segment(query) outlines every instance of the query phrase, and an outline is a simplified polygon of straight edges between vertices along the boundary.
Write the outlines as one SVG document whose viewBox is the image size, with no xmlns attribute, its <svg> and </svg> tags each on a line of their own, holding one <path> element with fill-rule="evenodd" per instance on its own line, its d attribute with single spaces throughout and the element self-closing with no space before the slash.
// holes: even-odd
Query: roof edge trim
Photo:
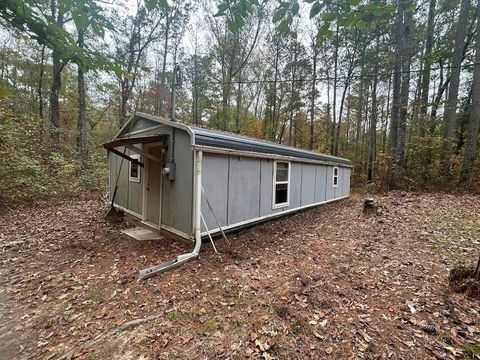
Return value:
<svg viewBox="0 0 480 360">
<path fill-rule="evenodd" d="M 186 131 L 190 136 L 191 138 L 191 145 L 194 146 L 195 144 L 195 134 L 191 127 L 183 123 L 177 122 L 172 121 L 166 118 L 162 117 L 155 116 L 140 112 L 138 112 L 134 115 L 153 121 L 154 121 L 160 124 L 166 125 Z"/>
</svg>

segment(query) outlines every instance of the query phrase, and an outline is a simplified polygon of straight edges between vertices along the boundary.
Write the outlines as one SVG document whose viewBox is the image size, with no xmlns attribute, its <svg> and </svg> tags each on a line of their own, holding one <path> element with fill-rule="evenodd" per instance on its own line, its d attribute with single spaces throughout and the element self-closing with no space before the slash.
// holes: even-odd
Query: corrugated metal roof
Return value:
<svg viewBox="0 0 480 360">
<path fill-rule="evenodd" d="M 328 155 L 306 150 L 253 138 L 221 131 L 207 129 L 195 126 L 189 125 L 195 136 L 195 144 L 200 145 L 245 151 L 251 151 L 261 153 L 276 154 L 284 156 L 288 156 L 329 162 L 342 164 L 351 165 L 351 161 L 347 159 Z"/>
<path fill-rule="evenodd" d="M 154 116 L 147 114 L 137 112 L 130 121 L 137 117 L 141 117 L 167 126 L 171 126 L 185 130 L 192 135 L 192 145 L 196 145 L 235 150 L 278 155 L 327 162 L 335 164 L 342 164 L 346 166 L 351 166 L 351 161 L 347 159 L 328 155 L 262 140 L 250 137 L 223 131 L 208 129 L 190 124 L 181 122 L 171 122 L 168 118 Z M 119 136 L 128 123 L 119 132 L 115 138 Z M 128 136 L 133 137 L 130 133 Z"/>
</svg>

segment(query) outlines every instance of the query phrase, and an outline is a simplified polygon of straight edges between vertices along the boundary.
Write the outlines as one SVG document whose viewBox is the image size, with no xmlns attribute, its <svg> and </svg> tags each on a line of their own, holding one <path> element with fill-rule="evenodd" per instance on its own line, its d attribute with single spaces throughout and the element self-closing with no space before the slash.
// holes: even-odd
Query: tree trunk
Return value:
<svg viewBox="0 0 480 360">
<path fill-rule="evenodd" d="M 330 148 L 330 154 L 332 155 L 334 154 L 335 140 L 336 118 L 336 96 L 337 92 L 338 70 L 338 58 L 339 36 L 338 37 L 339 30 L 338 19 L 336 25 L 335 37 L 334 64 L 334 74 L 333 97 L 333 115 L 331 131 Z"/>
<path fill-rule="evenodd" d="M 222 86 L 222 100 L 223 130 L 226 131 L 228 130 L 228 123 L 229 115 L 228 117 L 229 107 L 229 101 L 231 85 L 229 81 L 225 81 L 223 85 Z"/>
<path fill-rule="evenodd" d="M 389 137 L 388 147 L 390 154 L 390 163 L 389 169 L 390 181 L 389 179 L 390 186 L 394 186 L 394 176 L 398 150 L 397 149 L 399 126 L 399 114 L 401 105 L 400 96 L 402 76 L 402 62 L 404 47 L 403 45 L 404 41 L 404 9 L 406 4 L 404 0 L 398 0 L 397 5 L 397 13 L 395 31 L 395 54 L 394 67 L 391 117 Z"/>
<path fill-rule="evenodd" d="M 347 151 L 347 150 L 350 140 L 351 116 L 351 88 L 350 86 L 349 91 L 347 96 L 347 100 L 346 121 L 346 130 L 345 141 L 343 142 L 342 149 L 343 152 Z"/>
<path fill-rule="evenodd" d="M 195 44 L 194 65 L 194 76 L 192 94 L 192 114 L 193 119 L 192 119 L 195 124 L 198 125 L 199 121 L 198 110 L 198 83 L 197 85 L 198 79 L 198 70 L 197 51 L 196 44 Z"/>
<path fill-rule="evenodd" d="M 38 103 L 38 111 L 39 117 L 43 119 L 44 118 L 43 107 L 43 89 L 44 71 L 45 67 L 44 63 L 45 59 L 45 45 L 43 45 L 41 51 L 41 55 L 40 68 L 38 85 L 37 89 Z"/>
<path fill-rule="evenodd" d="M 437 92 L 432 102 L 432 106 L 430 116 L 430 126 L 429 130 L 430 134 L 434 134 L 436 126 L 436 118 L 439 106 L 440 106 L 442 98 L 450 83 L 451 77 L 451 73 L 448 73 L 444 82 L 443 79 L 443 64 L 440 60 L 439 85 Z M 462 61 L 465 59 L 468 48 L 473 37 L 473 30 L 475 22 L 476 21 L 472 21 L 469 26 L 468 35 L 463 48 L 463 52 Z"/>
<path fill-rule="evenodd" d="M 313 44 L 313 74 L 311 94 L 310 115 L 310 134 L 309 149 L 313 151 L 314 145 L 314 128 L 315 106 L 316 93 L 317 63 L 317 57 L 318 53 L 316 40 L 314 40 L 312 46 Z"/>
<path fill-rule="evenodd" d="M 236 126 L 236 134 L 240 133 L 240 123 L 241 111 L 242 95 L 241 80 L 242 75 L 242 71 L 241 70 L 238 74 L 237 94 L 236 103 L 236 120 L 235 118 Z"/>
<path fill-rule="evenodd" d="M 296 95 L 295 94 L 296 85 L 295 83 L 296 79 L 297 61 L 298 57 L 297 44 L 298 43 L 294 42 L 294 52 L 293 67 L 292 72 L 291 93 L 290 105 L 289 114 L 289 139 L 288 143 L 291 147 L 292 143 L 292 131 L 294 119 L 294 107 Z"/>
<path fill-rule="evenodd" d="M 385 153 L 387 145 L 388 120 L 390 115 L 390 98 L 391 92 L 392 78 L 390 75 L 388 81 L 387 99 L 386 108 L 386 112 L 384 122 L 383 136 L 382 145 L 382 152 L 384 152 Z"/>
<path fill-rule="evenodd" d="M 434 23 L 436 7 L 436 0 L 430 0 L 428 18 L 425 43 L 424 63 L 424 67 L 422 75 L 421 92 L 420 99 L 421 97 L 421 102 L 419 122 L 419 133 L 422 138 L 425 137 L 426 120 L 428 105 L 428 99 L 430 83 L 430 71 L 432 62 L 431 55 L 433 47 L 434 39 Z"/>
<path fill-rule="evenodd" d="M 341 100 L 338 121 L 336 127 L 336 131 L 334 139 L 334 150 L 333 154 L 336 156 L 338 155 L 338 151 L 340 140 L 340 133 L 343 113 L 346 95 L 350 85 L 352 75 L 355 65 L 355 59 L 353 53 L 350 60 L 346 78 L 342 95 Z"/>
<path fill-rule="evenodd" d="M 356 122 L 355 143 L 355 162 L 358 166 L 360 151 L 360 138 L 362 119 L 362 112 L 364 104 L 364 80 L 363 80 L 365 73 L 365 53 L 363 52 L 361 69 L 359 86 L 359 90 L 357 102 Z"/>
<path fill-rule="evenodd" d="M 375 155 L 376 149 L 376 144 L 377 110 L 377 98 L 378 70 L 378 66 L 379 60 L 377 57 L 375 60 L 374 71 L 375 77 L 374 75 L 372 90 L 372 108 L 370 121 L 369 138 L 368 156 L 367 169 L 367 182 L 370 183 L 373 181 L 373 176 Z M 376 49 L 375 53 L 378 54 L 379 46 L 379 39 L 377 34 Z"/>
<path fill-rule="evenodd" d="M 395 30 L 395 48 L 394 71 L 393 78 L 392 101 L 392 106 L 389 137 L 388 148 L 393 158 L 396 152 L 398 131 L 398 120 L 400 105 L 401 76 L 403 41 L 403 27 L 404 5 L 403 0 L 398 0 L 397 5 L 397 14 Z"/>
<path fill-rule="evenodd" d="M 276 50 L 274 64 L 274 72 L 273 95 L 273 106 L 272 115 L 271 113 L 272 118 L 271 122 L 272 126 L 270 139 L 271 141 L 275 141 L 277 126 L 276 122 L 277 106 L 277 86 L 279 70 L 278 68 L 279 66 L 279 59 L 280 51 L 279 46 L 280 45 L 276 44 Z"/>
<path fill-rule="evenodd" d="M 51 134 L 54 141 L 57 141 L 59 138 L 60 118 L 60 109 L 59 98 L 61 87 L 61 73 L 63 66 L 59 55 L 57 51 L 53 50 L 52 53 L 52 81 L 50 93 L 50 112 Z M 59 6 L 57 10 L 57 4 L 55 0 L 51 0 L 51 7 L 52 16 L 56 21 L 57 26 L 63 29 L 63 23 L 64 15 Z"/>
<path fill-rule="evenodd" d="M 400 187 L 403 179 L 403 175 L 405 164 L 405 153 L 406 131 L 406 124 L 408 109 L 408 103 L 410 79 L 411 49 L 411 30 L 412 12 L 409 10 L 405 12 L 404 29 L 403 28 L 402 62 L 401 69 L 402 73 L 400 99 L 400 106 L 398 120 L 398 131 L 396 151 L 395 161 L 392 187 Z"/>
<path fill-rule="evenodd" d="M 334 150 L 333 154 L 336 156 L 338 155 L 338 151 L 340 139 L 340 132 L 344 107 L 345 101 L 346 96 L 350 81 L 350 78 L 351 74 L 349 74 L 346 81 L 345 86 L 343 90 L 340 106 L 339 112 L 338 121 L 336 125 L 336 129 L 334 145 Z"/>
<path fill-rule="evenodd" d="M 88 161 L 88 153 L 86 127 L 86 93 L 84 75 L 83 70 L 78 66 L 77 86 L 78 84 L 78 114 L 77 125 L 78 129 L 77 146 L 77 152 L 81 161 L 82 165 L 82 169 L 86 170 Z M 78 30 L 78 39 L 77 44 L 82 50 L 84 46 L 84 41 L 85 29 Z"/>
<path fill-rule="evenodd" d="M 477 143 L 480 126 L 480 2 L 478 2 L 476 9 L 476 33 L 475 56 L 474 74 L 472 88 L 472 104 L 466 136 L 465 151 L 462 168 L 459 181 L 460 186 L 467 188 L 471 186 L 472 177 L 473 173 Z"/>
<path fill-rule="evenodd" d="M 375 75 L 373 80 L 372 95 L 372 110 L 370 114 L 370 124 L 368 146 L 368 152 L 367 175 L 367 182 L 371 183 L 373 180 L 373 166 L 375 159 L 375 152 L 377 140 L 377 88 L 378 76 Z"/>
<path fill-rule="evenodd" d="M 330 82 L 330 78 L 328 68 L 328 66 L 326 70 L 327 80 L 327 110 L 326 108 L 327 116 L 327 130 L 331 122 L 331 111 L 330 92 L 330 87 L 331 89 Z M 326 139 L 328 142 L 328 133 Z M 328 144 L 327 142 L 326 148 L 328 148 Z"/>
<path fill-rule="evenodd" d="M 442 163 L 442 174 L 447 176 L 450 172 L 450 159 L 452 144 L 452 138 L 454 131 L 457 105 L 460 76 L 464 45 L 467 29 L 468 16 L 470 5 L 470 0 L 461 0 L 461 3 L 455 38 L 451 69 L 450 82 L 447 101 L 445 105 L 444 120 L 442 151 L 441 157 Z"/>
<path fill-rule="evenodd" d="M 420 105 L 421 87 L 422 77 L 423 63 L 420 63 L 420 67 L 419 71 L 417 75 L 415 91 L 414 93 L 412 106 L 411 119 L 412 124 L 411 128 L 417 128 L 418 131 L 419 125 L 418 127 L 419 121 L 419 116 L 421 104 Z M 422 52 L 421 58 L 423 58 L 423 49 Z"/>
<path fill-rule="evenodd" d="M 161 115 L 165 111 L 164 106 L 164 95 L 166 84 L 166 66 L 168 51 L 168 46 L 170 27 L 171 20 L 170 15 L 166 15 L 165 33 L 165 37 L 163 58 L 162 69 L 160 77 L 160 82 L 159 97 L 157 113 Z"/>
</svg>

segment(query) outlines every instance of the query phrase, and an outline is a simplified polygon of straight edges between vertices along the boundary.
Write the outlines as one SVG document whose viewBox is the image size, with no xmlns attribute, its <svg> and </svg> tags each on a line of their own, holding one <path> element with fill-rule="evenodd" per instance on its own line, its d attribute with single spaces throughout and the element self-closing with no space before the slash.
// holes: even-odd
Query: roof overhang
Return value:
<svg viewBox="0 0 480 360">
<path fill-rule="evenodd" d="M 109 142 L 103 144 L 103 147 L 109 151 L 129 161 L 142 167 L 144 167 L 144 163 L 141 162 L 137 159 L 131 157 L 126 154 L 126 150 L 127 148 L 156 162 L 162 163 L 161 159 L 145 152 L 142 149 L 135 146 L 137 144 L 150 144 L 154 143 L 163 145 L 163 141 L 164 137 L 161 135 L 156 135 L 154 136 L 141 137 L 127 138 L 117 138 Z M 116 149 L 118 147 L 123 147 L 126 149 L 122 152 Z"/>
<path fill-rule="evenodd" d="M 142 133 L 153 130 L 157 127 L 168 126 L 174 129 L 180 129 L 187 132 L 190 136 L 190 141 L 193 148 L 204 147 L 211 150 L 215 148 L 229 153 L 262 154 L 267 157 L 273 157 L 296 158 L 296 161 L 324 163 L 330 165 L 337 165 L 347 167 L 352 167 L 352 162 L 347 159 L 298 148 L 237 134 L 204 128 L 179 122 L 175 122 L 163 117 L 154 116 L 138 112 L 132 116 L 117 134 L 112 141 L 103 145 L 108 149 L 108 146 L 121 146 L 130 140 L 130 144 L 141 143 L 145 143 L 153 136 L 142 137 Z M 129 126 L 131 130 L 133 122 L 141 118 L 152 121 L 152 127 L 126 132 Z"/>
<path fill-rule="evenodd" d="M 153 136 L 140 137 L 126 138 L 116 138 L 114 139 L 109 142 L 103 144 L 103 147 L 108 150 L 109 150 L 113 149 L 117 147 L 130 145 L 137 144 L 145 144 L 161 142 L 163 140 L 163 136 L 161 135 L 155 135 Z"/>
</svg>

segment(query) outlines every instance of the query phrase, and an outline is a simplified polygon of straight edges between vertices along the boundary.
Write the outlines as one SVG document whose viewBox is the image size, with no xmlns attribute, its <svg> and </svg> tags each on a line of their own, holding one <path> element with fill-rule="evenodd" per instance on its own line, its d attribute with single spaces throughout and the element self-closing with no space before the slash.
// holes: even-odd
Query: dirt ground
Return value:
<svg viewBox="0 0 480 360">
<path fill-rule="evenodd" d="M 366 195 L 354 195 L 350 198 L 260 225 L 232 236 L 232 252 L 221 239 L 217 243 L 221 256 L 215 255 L 210 244 L 204 244 L 200 258 L 171 271 L 144 281 L 138 280 L 138 270 L 173 258 L 189 248 L 175 241 L 137 242 L 119 233 L 127 224 L 110 224 L 103 219 L 108 206 L 99 198 L 39 204 L 29 209 L 17 209 L 0 217 L 0 285 L 6 293 L 2 298 L 16 317 L 12 333 L 23 340 L 14 346 L 19 359 L 158 359 L 175 358 L 354 359 L 394 359 L 453 358 L 480 359 L 480 301 L 452 292 L 448 286 L 448 270 L 460 262 L 473 265 L 480 252 L 480 197 L 468 195 L 391 193 L 372 196 L 380 206 L 373 215 L 362 215 L 362 202 Z"/>
</svg>

